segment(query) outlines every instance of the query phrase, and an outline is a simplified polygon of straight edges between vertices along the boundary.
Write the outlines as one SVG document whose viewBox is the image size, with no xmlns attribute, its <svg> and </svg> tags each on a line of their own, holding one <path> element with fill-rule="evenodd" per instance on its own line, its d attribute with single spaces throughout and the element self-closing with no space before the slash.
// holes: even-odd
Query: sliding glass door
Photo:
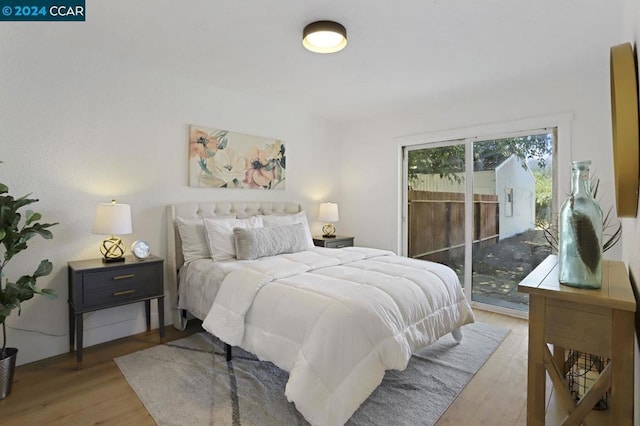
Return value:
<svg viewBox="0 0 640 426">
<path fill-rule="evenodd" d="M 456 271 L 461 282 L 464 283 L 465 254 L 465 144 L 451 144 L 440 147 L 427 147 L 407 151 L 407 179 L 408 183 L 407 198 L 408 220 L 407 228 L 408 256 L 415 258 L 446 264 Z"/>
<path fill-rule="evenodd" d="M 472 263 L 472 301 L 522 311 L 528 311 L 528 296 L 517 292 L 517 285 L 534 268 L 551 253 L 551 247 L 545 238 L 545 231 L 551 223 L 551 203 L 553 187 L 551 174 L 553 159 L 553 133 L 540 133 L 514 137 L 477 141 L 472 142 L 473 160 L 474 235 Z"/>
<path fill-rule="evenodd" d="M 447 264 L 456 271 L 467 294 L 473 302 L 515 312 L 528 311 L 528 297 L 517 292 L 517 284 L 552 251 L 544 233 L 555 229 L 552 216 L 553 180 L 551 171 L 554 159 L 554 130 L 545 130 L 488 139 L 473 138 L 442 143 L 405 147 L 404 165 L 406 238 L 406 252 L 408 256 Z"/>
</svg>

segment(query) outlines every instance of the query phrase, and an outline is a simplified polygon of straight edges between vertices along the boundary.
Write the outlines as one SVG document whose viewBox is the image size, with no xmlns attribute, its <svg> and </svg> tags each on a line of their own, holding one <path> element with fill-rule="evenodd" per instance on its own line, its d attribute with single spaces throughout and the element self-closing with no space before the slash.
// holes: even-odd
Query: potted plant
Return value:
<svg viewBox="0 0 640 426">
<path fill-rule="evenodd" d="M 42 215 L 27 209 L 23 215 L 18 211 L 22 208 L 40 200 L 27 198 L 30 194 L 19 198 L 15 198 L 8 194 L 8 187 L 0 182 L 0 242 L 4 249 L 4 254 L 0 253 L 0 321 L 2 325 L 3 339 L 2 348 L 0 352 L 0 399 L 4 399 L 11 391 L 17 353 L 17 348 L 6 348 L 7 341 L 5 320 L 16 307 L 19 315 L 21 311 L 21 303 L 32 298 L 36 294 L 42 294 L 55 298 L 55 293 L 52 289 L 40 288 L 36 286 L 37 278 L 50 274 L 52 270 L 52 263 L 48 260 L 42 260 L 32 275 L 23 275 L 13 282 L 4 276 L 3 270 L 11 259 L 17 254 L 27 248 L 27 241 L 37 235 L 50 240 L 53 236 L 48 228 L 58 223 L 38 223 Z"/>
</svg>

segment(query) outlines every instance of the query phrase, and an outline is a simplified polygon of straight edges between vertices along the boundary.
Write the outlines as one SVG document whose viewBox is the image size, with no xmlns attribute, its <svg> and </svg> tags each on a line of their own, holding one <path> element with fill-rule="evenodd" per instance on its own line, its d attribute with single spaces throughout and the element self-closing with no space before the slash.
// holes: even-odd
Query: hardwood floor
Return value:
<svg viewBox="0 0 640 426">
<path fill-rule="evenodd" d="M 12 392 L 6 399 L 0 401 L 0 425 L 89 425 L 93 424 L 154 425 L 155 423 L 121 374 L 113 358 L 157 345 L 160 340 L 158 330 L 148 333 L 144 333 L 90 347 L 84 349 L 82 365 L 79 369 L 75 359 L 75 353 L 62 355 L 17 367 L 15 374 Z M 186 331 L 180 332 L 172 326 L 166 327 L 165 341 L 180 339 L 202 330 L 198 321 L 191 321 Z"/>
<path fill-rule="evenodd" d="M 512 330 L 505 339 L 438 421 L 436 425 L 526 425 L 527 356 L 528 344 L 528 324 L 526 320 L 475 309 L 474 313 L 477 321 L 501 326 Z"/>
<path fill-rule="evenodd" d="M 18 367 L 15 375 L 12 394 L 0 402 L 0 425 L 30 425 L 117 424 L 154 425 L 153 420 L 121 374 L 113 358 L 156 345 L 159 341 L 157 330 L 94 346 L 85 349 L 83 365 L 78 370 L 74 354 L 66 354 Z M 526 424 L 527 320 L 476 310 L 476 321 L 500 325 L 512 331 L 440 419 L 438 425 L 522 425 Z M 192 320 L 186 332 L 179 332 L 171 326 L 167 327 L 165 342 L 185 337 L 201 330 L 200 325 Z"/>
</svg>

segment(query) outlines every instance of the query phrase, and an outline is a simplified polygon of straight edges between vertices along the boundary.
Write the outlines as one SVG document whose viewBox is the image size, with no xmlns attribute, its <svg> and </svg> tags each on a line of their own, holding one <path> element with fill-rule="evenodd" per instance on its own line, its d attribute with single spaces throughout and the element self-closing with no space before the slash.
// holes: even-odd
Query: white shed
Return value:
<svg viewBox="0 0 640 426">
<path fill-rule="evenodd" d="M 535 179 L 530 169 L 523 167 L 521 161 L 512 155 L 495 168 L 495 188 L 500 207 L 500 224 L 499 229 L 500 239 L 506 238 L 534 228 L 535 224 Z"/>
</svg>

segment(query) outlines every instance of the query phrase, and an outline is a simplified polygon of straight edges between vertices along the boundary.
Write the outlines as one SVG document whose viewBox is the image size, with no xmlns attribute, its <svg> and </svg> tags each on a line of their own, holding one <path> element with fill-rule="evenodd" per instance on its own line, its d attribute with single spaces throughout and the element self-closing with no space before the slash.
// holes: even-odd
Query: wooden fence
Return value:
<svg viewBox="0 0 640 426">
<path fill-rule="evenodd" d="M 463 193 L 422 191 L 408 191 L 408 232 L 409 256 L 441 262 L 446 262 L 455 257 L 461 257 L 464 253 L 464 217 L 465 213 Z M 498 243 L 499 231 L 499 205 L 497 195 L 488 195 L 474 194 L 474 213 L 473 236 L 474 248 Z"/>
</svg>

